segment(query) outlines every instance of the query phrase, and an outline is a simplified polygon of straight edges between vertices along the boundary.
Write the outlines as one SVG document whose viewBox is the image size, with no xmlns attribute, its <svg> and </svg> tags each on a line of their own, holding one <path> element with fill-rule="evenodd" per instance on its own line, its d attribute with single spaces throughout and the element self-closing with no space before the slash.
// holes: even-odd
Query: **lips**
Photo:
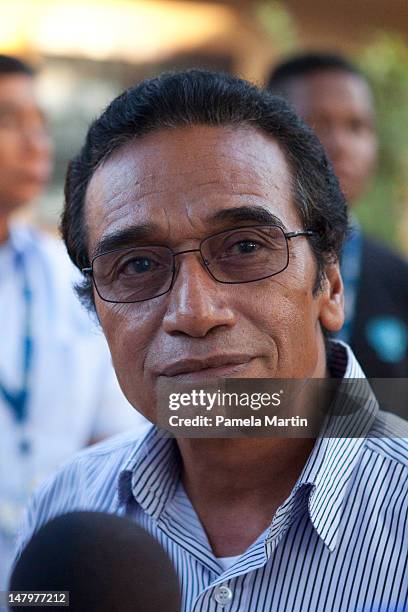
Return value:
<svg viewBox="0 0 408 612">
<path fill-rule="evenodd" d="M 181 376 L 193 373 L 212 373 L 222 375 L 223 370 L 227 371 L 232 370 L 239 369 L 239 366 L 244 366 L 250 362 L 253 358 L 252 356 L 243 354 L 236 354 L 232 355 L 218 355 L 205 358 L 195 359 L 187 359 L 178 361 L 167 366 L 161 371 L 159 375 L 167 377 Z"/>
</svg>

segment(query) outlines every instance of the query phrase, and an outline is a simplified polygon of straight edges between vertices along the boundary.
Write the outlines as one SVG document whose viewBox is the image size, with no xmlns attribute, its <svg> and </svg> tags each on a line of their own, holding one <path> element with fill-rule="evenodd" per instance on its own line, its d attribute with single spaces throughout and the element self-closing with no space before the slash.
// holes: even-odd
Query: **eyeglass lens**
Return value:
<svg viewBox="0 0 408 612">
<path fill-rule="evenodd" d="M 283 231 L 279 226 L 256 226 L 225 231 L 209 237 L 201 242 L 200 251 L 206 267 L 215 280 L 225 283 L 244 283 L 259 280 L 277 274 L 285 269 L 288 263 L 288 252 L 287 241 Z M 171 288 L 174 270 L 174 257 L 178 255 L 168 248 L 161 246 L 145 246 L 117 250 L 99 255 L 93 260 L 93 275 L 97 291 L 103 300 L 121 303 L 129 303 L 148 300 L 166 293 Z"/>
</svg>

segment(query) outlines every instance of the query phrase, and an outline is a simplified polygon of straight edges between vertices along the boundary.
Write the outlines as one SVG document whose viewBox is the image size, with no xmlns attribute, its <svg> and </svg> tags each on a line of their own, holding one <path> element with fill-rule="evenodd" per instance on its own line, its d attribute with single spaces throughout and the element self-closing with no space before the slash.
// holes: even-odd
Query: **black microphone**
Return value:
<svg viewBox="0 0 408 612">
<path fill-rule="evenodd" d="M 9 591 L 69 591 L 69 610 L 83 612 L 180 612 L 181 602 L 178 580 L 173 566 L 161 545 L 143 529 L 129 519 L 99 512 L 72 512 L 55 518 L 40 529 L 27 544 L 15 566 L 10 581 Z M 32 611 L 32 607 L 19 605 L 19 609 Z"/>
</svg>

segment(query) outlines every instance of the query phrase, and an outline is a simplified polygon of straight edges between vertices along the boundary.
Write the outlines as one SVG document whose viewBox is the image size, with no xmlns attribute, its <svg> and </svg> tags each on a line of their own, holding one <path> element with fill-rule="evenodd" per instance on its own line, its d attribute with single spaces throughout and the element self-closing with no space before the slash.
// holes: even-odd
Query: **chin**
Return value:
<svg viewBox="0 0 408 612">
<path fill-rule="evenodd" d="M 14 193 L 10 199 L 10 201 L 14 201 L 15 208 L 16 207 L 22 206 L 31 202 L 41 195 L 45 186 L 45 183 L 36 183 L 34 184 L 22 185 L 18 191 Z"/>
<path fill-rule="evenodd" d="M 29 200 L 21 197 L 17 198 L 14 193 L 12 197 L 6 196 L 5 203 L 4 207 L 2 203 L 1 208 L 1 214 L 7 216 L 17 212 L 27 204 Z"/>
</svg>

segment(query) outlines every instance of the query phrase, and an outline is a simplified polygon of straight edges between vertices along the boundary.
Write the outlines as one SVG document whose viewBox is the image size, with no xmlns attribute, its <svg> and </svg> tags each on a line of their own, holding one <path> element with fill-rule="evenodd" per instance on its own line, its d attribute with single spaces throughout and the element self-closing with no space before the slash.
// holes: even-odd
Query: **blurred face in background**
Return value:
<svg viewBox="0 0 408 612">
<path fill-rule="evenodd" d="M 51 145 L 43 114 L 40 109 L 36 97 L 33 78 L 27 75 L 18 73 L 0 74 L 0 216 L 6 217 L 17 208 L 35 198 L 41 191 L 49 178 L 51 169 Z"/>
<path fill-rule="evenodd" d="M 331 160 L 345 196 L 350 204 L 354 204 L 366 191 L 376 166 L 378 144 L 375 131 L 372 95 L 366 82 L 358 76 L 344 71 L 327 69 L 293 79 L 288 88 L 288 97 L 297 112 L 316 132 Z"/>
</svg>

